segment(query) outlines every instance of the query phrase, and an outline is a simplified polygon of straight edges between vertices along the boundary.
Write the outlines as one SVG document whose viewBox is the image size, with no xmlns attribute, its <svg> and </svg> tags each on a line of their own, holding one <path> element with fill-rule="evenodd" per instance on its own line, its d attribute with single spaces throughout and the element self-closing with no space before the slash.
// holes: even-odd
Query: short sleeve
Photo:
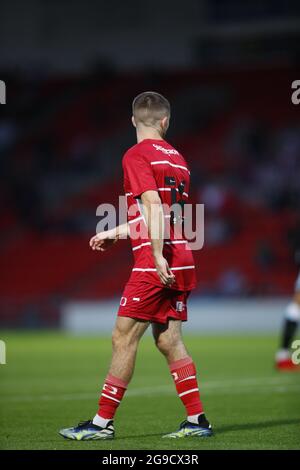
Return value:
<svg viewBox="0 0 300 470">
<path fill-rule="evenodd" d="M 134 197 L 138 197 L 146 191 L 151 190 L 156 190 L 158 189 L 151 165 L 146 158 L 141 155 L 137 153 L 138 154 L 132 154 L 124 159 L 123 161 L 124 177 L 128 180 L 131 191 Z"/>
</svg>

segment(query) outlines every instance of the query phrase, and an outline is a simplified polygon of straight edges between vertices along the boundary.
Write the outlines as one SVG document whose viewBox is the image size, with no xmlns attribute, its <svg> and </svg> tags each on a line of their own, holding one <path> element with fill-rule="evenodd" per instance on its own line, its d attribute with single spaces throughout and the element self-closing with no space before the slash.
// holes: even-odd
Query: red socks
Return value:
<svg viewBox="0 0 300 470">
<path fill-rule="evenodd" d="M 196 368 L 190 356 L 185 358 L 174 362 L 169 367 L 172 374 L 178 395 L 186 409 L 187 416 L 197 415 L 203 413 L 203 409 L 200 397 L 196 375 Z M 117 409 L 126 391 L 127 383 L 122 380 L 109 374 L 107 375 L 99 401 L 99 407 L 97 415 L 105 419 L 113 419 Z"/>
<path fill-rule="evenodd" d="M 105 419 L 113 419 L 117 409 L 125 393 L 127 387 L 127 383 L 120 379 L 110 374 L 108 374 L 105 381 L 99 401 L 99 408 L 97 414 L 101 417 Z"/>
<path fill-rule="evenodd" d="M 196 369 L 192 359 L 193 358 L 187 357 L 186 358 L 176 361 L 169 365 L 171 373 L 173 377 L 176 388 L 178 395 L 186 409 L 187 416 L 197 415 L 203 413 L 203 409 L 200 397 L 196 375 Z"/>
</svg>

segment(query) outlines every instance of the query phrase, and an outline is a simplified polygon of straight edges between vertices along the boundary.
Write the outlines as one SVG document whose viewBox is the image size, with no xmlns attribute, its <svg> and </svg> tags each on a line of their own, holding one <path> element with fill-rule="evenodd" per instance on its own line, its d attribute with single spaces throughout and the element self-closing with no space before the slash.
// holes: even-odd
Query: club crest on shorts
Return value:
<svg viewBox="0 0 300 470">
<path fill-rule="evenodd" d="M 177 301 L 176 304 L 176 311 L 181 312 L 183 311 L 184 307 L 184 303 L 181 301 Z"/>
</svg>

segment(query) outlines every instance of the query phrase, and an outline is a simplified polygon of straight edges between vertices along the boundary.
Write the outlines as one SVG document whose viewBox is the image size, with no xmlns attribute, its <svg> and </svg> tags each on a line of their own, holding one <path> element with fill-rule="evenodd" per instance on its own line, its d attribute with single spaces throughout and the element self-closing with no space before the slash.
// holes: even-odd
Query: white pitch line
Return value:
<svg viewBox="0 0 300 470">
<path fill-rule="evenodd" d="M 285 377 L 270 377 L 266 378 L 235 379 L 230 381 L 211 381 L 200 384 L 200 391 L 204 391 L 207 396 L 211 395 L 228 393 L 229 388 L 229 394 L 243 394 L 255 392 L 256 393 L 286 393 L 287 391 L 296 392 L 300 392 L 300 384 L 286 382 Z M 82 393 L 56 394 L 30 395 L 0 396 L 1 402 L 21 402 L 44 401 L 57 401 L 86 400 L 97 399 L 98 393 L 84 392 Z M 127 391 L 126 396 L 133 397 L 151 395 L 160 395 L 158 394 L 168 395 L 176 393 L 173 384 L 160 386 L 138 388 Z"/>
</svg>

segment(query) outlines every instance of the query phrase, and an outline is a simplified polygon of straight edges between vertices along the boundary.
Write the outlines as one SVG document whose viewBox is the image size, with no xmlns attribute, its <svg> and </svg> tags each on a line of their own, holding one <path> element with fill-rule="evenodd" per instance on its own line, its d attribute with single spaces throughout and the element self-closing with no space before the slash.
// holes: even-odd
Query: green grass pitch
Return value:
<svg viewBox="0 0 300 470">
<path fill-rule="evenodd" d="M 110 361 L 110 339 L 105 337 L 73 337 L 60 333 L 29 332 L 15 333 L 9 332 L 1 335 L 7 346 L 7 365 L 0 365 L 0 415 L 1 419 L 0 449 L 120 449 L 145 449 L 149 450 L 180 449 L 300 449 L 300 373 L 277 373 L 273 367 L 273 358 L 278 339 L 273 336 L 186 336 L 186 344 L 197 365 L 202 397 L 206 412 L 214 427 L 215 436 L 208 439 L 163 440 L 162 434 L 173 431 L 185 417 L 183 408 L 177 396 L 165 361 L 156 350 L 150 335 L 143 338 L 139 350 L 134 378 L 115 418 L 116 436 L 115 441 L 91 442 L 77 442 L 64 440 L 56 433 L 60 428 L 75 424 L 94 415 L 97 408 L 98 395 Z"/>
</svg>

